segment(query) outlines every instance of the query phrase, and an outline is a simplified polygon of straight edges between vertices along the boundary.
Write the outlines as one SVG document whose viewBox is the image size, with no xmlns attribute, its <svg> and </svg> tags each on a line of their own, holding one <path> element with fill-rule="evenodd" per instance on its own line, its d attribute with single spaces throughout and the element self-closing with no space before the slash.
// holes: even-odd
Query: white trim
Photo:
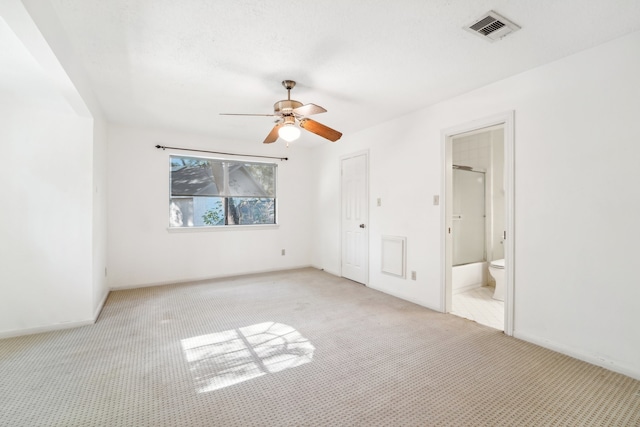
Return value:
<svg viewBox="0 0 640 427">
<path fill-rule="evenodd" d="M 483 287 L 482 283 L 475 283 L 477 284 L 473 284 L 458 288 L 454 290 L 452 290 L 452 295 L 455 294 L 462 293 L 470 290 L 482 288 Z"/>
<path fill-rule="evenodd" d="M 381 235 L 381 273 L 401 278 L 406 278 L 406 245 L 407 237 L 395 236 Z M 385 256 L 387 249 L 393 248 L 392 244 L 399 244 L 398 260 L 394 260 L 398 263 L 393 265 Z"/>
<path fill-rule="evenodd" d="M 516 263 L 515 254 L 515 145 L 515 113 L 513 110 L 505 113 L 504 130 L 504 162 L 505 168 L 504 172 L 505 176 L 505 205 L 507 213 L 506 231 L 507 235 L 504 241 L 505 247 L 505 302 L 505 319 L 504 330 L 506 335 L 512 336 L 514 332 L 515 286 L 515 267 Z"/>
<path fill-rule="evenodd" d="M 328 269 L 326 269 L 320 266 L 312 264 L 310 267 L 316 269 L 320 271 L 323 271 L 329 274 L 337 277 L 341 277 L 341 275 L 339 271 L 335 271 Z"/>
<path fill-rule="evenodd" d="M 304 265 L 302 266 L 293 267 L 282 269 L 284 268 L 278 268 L 261 270 L 243 273 L 239 273 L 213 276 L 205 276 L 182 279 L 176 279 L 172 280 L 148 283 L 130 285 L 114 286 L 110 288 L 112 291 L 134 289 L 158 286 L 176 285 L 222 279 L 231 278 L 237 278 L 268 273 L 283 272 L 308 268 L 317 268 L 310 265 Z"/>
<path fill-rule="evenodd" d="M 440 312 L 439 307 L 433 306 L 422 300 L 418 298 L 415 298 L 411 296 L 394 292 L 386 288 L 380 288 L 374 285 L 367 286 L 371 289 L 391 296 L 397 298 L 413 303 L 425 308 L 438 312 Z M 400 281 L 405 279 L 400 278 L 396 277 L 396 279 Z"/>
<path fill-rule="evenodd" d="M 280 224 L 247 224 L 245 225 L 230 225 L 208 226 L 179 227 L 167 227 L 167 232 L 172 233 L 180 233 L 203 232 L 235 231 L 241 230 L 246 231 L 254 230 L 271 229 L 278 229 Z"/>
<path fill-rule="evenodd" d="M 445 131 L 441 132 L 441 153 L 443 161 L 442 164 L 440 208 L 441 216 L 441 248 L 440 252 L 444 261 L 441 267 L 441 291 L 440 312 L 447 313 L 451 311 L 452 291 L 452 270 L 453 266 L 452 255 L 452 244 L 447 242 L 449 238 L 448 231 L 452 226 L 452 218 L 448 213 L 453 212 L 452 199 L 446 195 L 452 193 L 452 146 L 451 135 Z"/>
<path fill-rule="evenodd" d="M 94 311 L 93 322 L 94 323 L 96 322 L 105 304 L 110 292 L 108 289 L 104 294 L 103 298 Z"/>
<path fill-rule="evenodd" d="M 340 161 L 351 158 L 357 157 L 361 155 L 367 155 L 367 159 L 371 150 L 368 149 L 358 151 L 354 152 L 340 156 Z"/>
<path fill-rule="evenodd" d="M 505 250 L 505 308 L 504 331 L 506 335 L 512 336 L 514 332 L 514 305 L 515 235 L 515 176 L 514 172 L 515 116 L 514 110 L 504 112 L 494 115 L 442 130 L 441 135 L 441 150 L 443 170 L 442 176 L 441 219 L 441 251 L 444 261 L 441 267 L 441 311 L 446 313 L 451 310 L 452 291 L 451 286 L 452 255 L 450 237 L 447 231 L 452 226 L 451 221 L 452 203 L 451 198 L 446 196 L 452 191 L 451 185 L 452 137 L 454 136 L 500 125 L 504 125 L 505 167 L 505 201 L 507 212 Z"/>
<path fill-rule="evenodd" d="M 635 379 L 640 380 L 640 371 L 631 366 L 620 364 L 604 358 L 582 352 L 570 347 L 526 333 L 515 331 L 513 335 L 514 337 L 557 352 L 594 365 L 622 374 Z"/>
<path fill-rule="evenodd" d="M 30 335 L 61 330 L 70 329 L 83 326 L 93 325 L 96 322 L 92 319 L 88 320 L 62 323 L 44 326 L 23 329 L 0 332 L 0 339 L 16 337 L 21 336 Z"/>
<path fill-rule="evenodd" d="M 169 152 L 168 155 L 169 165 L 171 166 L 171 158 L 175 157 L 194 158 L 224 162 L 243 163 L 273 165 L 275 168 L 275 192 L 274 197 L 264 197 L 270 199 L 274 199 L 275 203 L 275 224 L 227 224 L 211 226 L 193 226 L 181 227 L 171 226 L 171 217 L 170 213 L 172 197 L 172 174 L 171 167 L 168 170 L 168 174 L 167 178 L 168 182 L 168 200 L 169 214 L 167 217 L 168 225 L 166 229 L 169 233 L 178 232 L 183 232 L 220 231 L 220 229 L 237 230 L 247 227 L 251 229 L 268 228 L 277 228 L 279 225 L 278 221 L 279 217 L 279 204 L 277 196 L 280 184 L 279 177 L 279 166 L 274 159 L 271 161 L 243 161 L 239 159 L 231 158 L 221 158 L 198 155 L 191 156 Z M 228 168 L 224 165 L 224 183 L 225 187 L 222 195 L 212 196 L 217 198 L 224 199 L 232 198 L 228 187 L 229 183 Z M 239 154 L 234 156 L 242 156 L 249 157 L 249 155 Z M 231 157 L 235 154 L 227 154 Z M 187 148 L 183 150 L 189 151 Z"/>
<path fill-rule="evenodd" d="M 68 322 L 38 327 L 15 330 L 0 332 L 0 339 L 22 336 L 68 329 L 95 324 L 105 304 L 109 294 L 108 290 L 94 311 L 93 318 L 88 320 L 72 322 Z"/>
</svg>

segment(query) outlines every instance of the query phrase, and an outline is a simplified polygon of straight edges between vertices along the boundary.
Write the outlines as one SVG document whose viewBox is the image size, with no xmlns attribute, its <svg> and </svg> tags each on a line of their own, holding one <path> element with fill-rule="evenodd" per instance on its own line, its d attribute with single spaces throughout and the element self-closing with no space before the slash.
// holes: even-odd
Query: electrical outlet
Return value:
<svg viewBox="0 0 640 427">
<path fill-rule="evenodd" d="M 285 249 L 282 249 L 281 251 L 281 255 L 284 256 L 285 256 Z"/>
<path fill-rule="evenodd" d="M 434 195 L 433 198 L 433 205 L 439 205 L 439 195 Z"/>
<path fill-rule="evenodd" d="M 416 271 L 412 271 L 411 274 L 411 278 L 412 280 L 416 280 L 417 278 L 417 276 Z"/>
<path fill-rule="evenodd" d="M 377 206 L 380 207 L 381 205 L 381 198 L 377 198 Z"/>
</svg>

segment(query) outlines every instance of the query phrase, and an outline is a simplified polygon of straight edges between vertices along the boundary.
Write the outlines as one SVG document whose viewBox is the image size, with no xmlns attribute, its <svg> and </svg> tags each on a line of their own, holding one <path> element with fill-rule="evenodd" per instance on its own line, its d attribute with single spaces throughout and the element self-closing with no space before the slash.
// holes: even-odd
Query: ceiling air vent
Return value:
<svg viewBox="0 0 640 427">
<path fill-rule="evenodd" d="M 511 33 L 520 29 L 520 27 L 511 21 L 505 18 L 493 11 L 490 11 L 485 14 L 470 24 L 462 28 L 477 35 L 484 39 L 492 42 L 500 39 Z"/>
</svg>

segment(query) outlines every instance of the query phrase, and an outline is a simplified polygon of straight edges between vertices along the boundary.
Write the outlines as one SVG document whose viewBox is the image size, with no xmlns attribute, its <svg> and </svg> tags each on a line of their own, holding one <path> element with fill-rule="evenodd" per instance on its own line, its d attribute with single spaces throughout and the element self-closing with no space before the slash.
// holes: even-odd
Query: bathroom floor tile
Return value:
<svg viewBox="0 0 640 427">
<path fill-rule="evenodd" d="M 461 293 L 454 294 L 452 304 L 452 314 L 469 319 L 481 324 L 495 328 L 495 329 L 504 330 L 504 302 L 492 299 L 492 296 L 494 291 L 493 287 L 484 286 Z"/>
</svg>

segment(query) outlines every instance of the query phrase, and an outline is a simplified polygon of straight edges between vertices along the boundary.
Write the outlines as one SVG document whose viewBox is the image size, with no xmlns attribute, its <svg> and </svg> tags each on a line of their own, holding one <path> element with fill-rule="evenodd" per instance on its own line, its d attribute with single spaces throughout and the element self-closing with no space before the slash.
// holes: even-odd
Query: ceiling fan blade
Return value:
<svg viewBox="0 0 640 427">
<path fill-rule="evenodd" d="M 320 106 L 310 103 L 294 109 L 292 113 L 303 116 L 307 116 L 326 112 L 327 110 Z"/>
<path fill-rule="evenodd" d="M 278 138 L 279 135 L 278 132 L 281 126 L 282 128 L 282 123 L 277 123 L 273 128 L 265 139 L 263 143 L 268 144 L 275 142 Z"/>
<path fill-rule="evenodd" d="M 270 116 L 268 117 L 275 116 L 280 116 L 276 114 L 252 114 L 234 113 L 219 113 L 219 115 L 223 115 L 242 116 Z"/>
<path fill-rule="evenodd" d="M 300 122 L 300 126 L 304 129 L 320 136 L 334 142 L 341 138 L 342 133 L 326 126 L 322 124 L 311 119 L 301 119 Z"/>
</svg>

